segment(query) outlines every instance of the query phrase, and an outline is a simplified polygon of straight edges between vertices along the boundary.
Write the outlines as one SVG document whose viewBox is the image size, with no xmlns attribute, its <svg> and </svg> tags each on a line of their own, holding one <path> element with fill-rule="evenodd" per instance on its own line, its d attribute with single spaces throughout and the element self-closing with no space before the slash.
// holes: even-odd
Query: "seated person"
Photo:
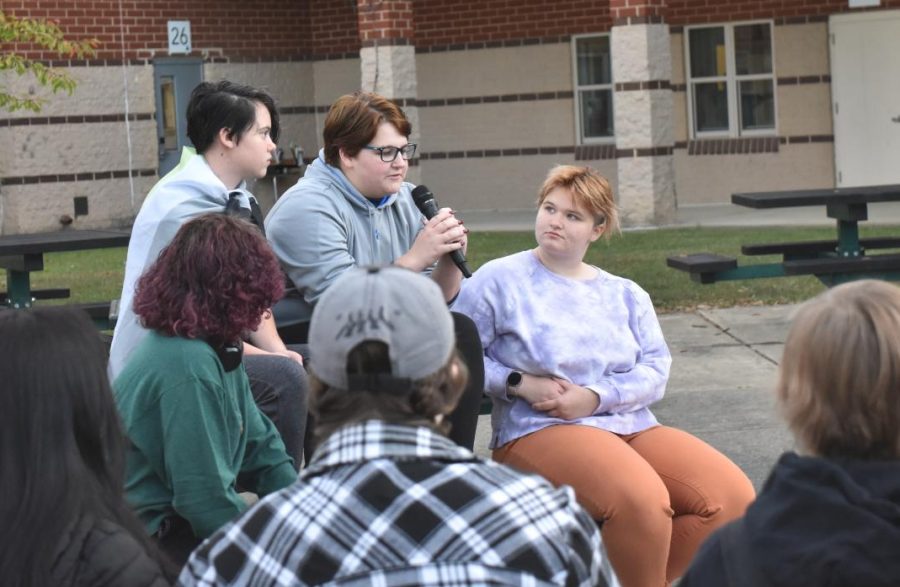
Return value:
<svg viewBox="0 0 900 587">
<path fill-rule="evenodd" d="M 128 505 L 123 494 L 126 442 L 106 373 L 106 350 L 95 328 L 81 309 L 41 307 L 32 309 L 0 311 L 0 378 L 4 382 L 0 398 L 0 486 L 3 496 L 0 518 L 5 536 L 0 553 L 0 576 L 6 586 L 111 586 L 162 587 L 170 584 L 178 572 L 159 552 Z"/>
<path fill-rule="evenodd" d="M 377 94 L 358 92 L 340 98 L 332 105 L 325 119 L 323 134 L 324 148 L 299 181 L 278 200 L 266 219 L 267 235 L 284 269 L 297 291 L 297 296 L 286 298 L 275 311 L 289 304 L 298 319 L 308 319 L 317 301 L 343 273 L 357 266 L 392 264 L 428 274 L 440 287 L 446 301 L 453 300 L 459 289 L 462 275 L 448 253 L 466 248 L 466 229 L 448 208 L 441 209 L 438 214 L 426 222 L 410 196 L 413 185 L 404 181 L 417 145 L 409 143 L 412 127 L 402 110 L 394 103 Z M 454 315 L 458 347 L 469 368 L 470 382 L 457 408 L 449 418 L 451 423 L 450 438 L 462 446 L 472 449 L 483 390 L 482 351 L 475 326 L 464 316 Z"/>
<path fill-rule="evenodd" d="M 248 222 L 220 213 L 206 214 L 184 224 L 157 260 L 138 281 L 133 308 L 148 332 L 114 383 L 116 398 L 132 446 L 128 452 L 126 494 L 146 527 L 172 559 L 181 564 L 199 542 L 246 509 L 246 502 L 239 496 L 237 486 L 264 496 L 295 481 L 297 473 L 273 424 L 254 403 L 242 361 L 242 334 L 255 329 L 272 303 L 283 293 L 282 275 L 276 259 L 261 234 Z"/>
<path fill-rule="evenodd" d="M 607 585 L 613 578 L 603 555 L 599 532 L 589 516 L 578 506 L 569 488 L 555 489 L 538 476 L 527 475 L 479 458 L 440 434 L 465 385 L 466 370 L 454 350 L 453 323 L 438 286 L 423 276 L 401 268 L 350 269 L 319 300 L 311 321 L 311 404 L 322 443 L 297 484 L 264 499 L 234 523 L 219 531 L 193 554 L 179 579 L 182 585 L 252 584 L 257 586 L 338 584 L 407 586 L 430 585 Z"/>
<path fill-rule="evenodd" d="M 802 452 L 786 452 L 776 464 L 756 501 L 748 508 L 745 516 L 716 532 L 703 544 L 680 586 L 787 586 L 809 585 L 885 587 L 900 585 L 900 320 L 900 289 L 895 285 L 868 279 L 834 287 L 805 303 L 797 313 L 786 340 L 776 391 L 777 400 Z"/>
<path fill-rule="evenodd" d="M 280 130 L 279 115 L 273 98 L 266 91 L 226 81 L 200 83 L 192 92 L 187 108 L 187 133 L 197 153 L 185 148 L 180 164 L 158 182 L 146 197 L 135 220 L 128 249 L 118 318 L 110 351 L 109 370 L 111 380 L 116 378 L 147 333 L 133 308 L 134 285 L 184 223 L 202 214 L 226 211 L 251 217 L 262 228 L 261 214 L 254 198 L 246 189 L 246 180 L 263 177 L 266 173 Z M 297 467 L 301 466 L 306 420 L 306 379 L 300 354 L 286 347 L 278 335 L 271 315 L 266 315 L 254 331 L 247 332 L 244 363 L 255 401 L 276 426 Z M 248 263 L 246 270 L 253 270 L 253 265 Z"/>
<path fill-rule="evenodd" d="M 659 424 L 648 407 L 663 396 L 672 361 L 649 296 L 637 284 L 583 262 L 590 244 L 618 229 L 617 213 L 609 183 L 589 167 L 559 166 L 551 170 L 540 191 L 535 229 L 537 248 L 492 261 L 481 267 L 463 288 L 452 309 L 470 316 L 478 327 L 485 352 L 486 392 L 493 398 L 493 456 L 499 462 L 544 476 L 556 485 L 572 485 L 579 501 L 602 526 L 611 562 L 625 587 L 663 586 L 683 573 L 700 543 L 714 529 L 741 514 L 754 497 L 753 486 L 741 470 L 717 450 L 685 432 Z"/>
</svg>

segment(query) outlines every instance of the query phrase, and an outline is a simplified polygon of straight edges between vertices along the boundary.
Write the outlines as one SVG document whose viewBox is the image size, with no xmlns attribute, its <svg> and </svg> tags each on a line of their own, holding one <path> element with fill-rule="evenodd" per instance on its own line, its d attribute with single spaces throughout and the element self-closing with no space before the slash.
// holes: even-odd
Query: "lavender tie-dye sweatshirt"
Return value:
<svg viewBox="0 0 900 587">
<path fill-rule="evenodd" d="M 533 251 L 525 251 L 486 263 L 464 285 L 452 309 L 469 316 L 477 326 L 485 352 L 486 393 L 493 399 L 491 448 L 499 447 L 517 438 L 551 425 L 569 423 L 592 426 L 620 434 L 628 434 L 644 430 L 658 423 L 648 407 L 663 396 L 671 363 L 671 357 L 648 294 L 632 281 L 599 270 L 595 278 L 583 281 L 570 279 L 551 272 L 540 262 Z M 542 376 L 555 376 L 593 390 L 600 396 L 600 408 L 592 415 L 574 420 L 554 418 L 533 409 L 525 400 L 509 397 L 506 392 L 506 380 L 512 370 Z"/>
</svg>

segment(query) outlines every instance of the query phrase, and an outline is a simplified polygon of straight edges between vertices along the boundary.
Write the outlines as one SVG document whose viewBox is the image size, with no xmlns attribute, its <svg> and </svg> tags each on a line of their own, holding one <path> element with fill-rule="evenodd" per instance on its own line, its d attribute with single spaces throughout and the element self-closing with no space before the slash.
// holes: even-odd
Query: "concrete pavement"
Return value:
<svg viewBox="0 0 900 587">
<path fill-rule="evenodd" d="M 673 357 L 672 369 L 665 397 L 652 408 L 661 423 L 689 431 L 722 451 L 741 467 L 759 490 L 772 466 L 782 452 L 793 447 L 791 436 L 776 413 L 773 391 L 777 375 L 777 363 L 780 358 L 794 305 L 740 307 L 725 309 L 699 309 L 693 312 L 660 315 L 660 322 Z M 476 452 L 489 457 L 490 416 L 481 416 L 476 441 Z"/>
</svg>

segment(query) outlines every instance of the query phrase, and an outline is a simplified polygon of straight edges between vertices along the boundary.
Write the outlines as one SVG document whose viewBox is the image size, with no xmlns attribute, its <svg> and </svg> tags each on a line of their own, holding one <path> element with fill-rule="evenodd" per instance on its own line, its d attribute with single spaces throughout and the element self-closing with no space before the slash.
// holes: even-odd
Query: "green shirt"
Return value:
<svg viewBox="0 0 900 587">
<path fill-rule="evenodd" d="M 166 336 L 153 332 L 139 345 L 114 383 L 116 399 L 126 432 L 131 442 L 127 455 L 126 492 L 128 499 L 151 534 L 156 532 L 165 517 L 175 514 L 187 519 L 198 537 L 205 538 L 246 509 L 246 505 L 235 489 L 240 475 L 240 488 L 265 495 L 291 484 L 297 476 L 283 443 L 272 422 L 258 409 L 252 397 L 244 366 L 226 373 L 213 349 L 205 341 Z"/>
</svg>

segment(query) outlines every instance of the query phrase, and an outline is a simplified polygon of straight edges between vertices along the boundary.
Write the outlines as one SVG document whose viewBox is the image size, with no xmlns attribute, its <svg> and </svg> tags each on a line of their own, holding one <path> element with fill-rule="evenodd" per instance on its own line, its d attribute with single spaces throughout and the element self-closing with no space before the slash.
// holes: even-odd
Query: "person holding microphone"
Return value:
<svg viewBox="0 0 900 587">
<path fill-rule="evenodd" d="M 412 126 L 400 107 L 382 96 L 364 91 L 339 97 L 331 106 L 326 118 L 323 132 L 324 146 L 303 177 L 279 199 L 265 220 L 266 234 L 290 281 L 296 289 L 275 310 L 277 321 L 285 310 L 301 321 L 307 323 L 319 298 L 347 269 L 368 265 L 395 265 L 427 274 L 436 282 L 448 304 L 457 296 L 463 275 L 448 253 L 466 250 L 468 230 L 449 208 L 441 208 L 427 221 L 412 200 L 413 185 L 405 181 L 410 161 L 418 145 L 409 142 Z M 454 313 L 457 345 L 470 371 L 470 380 L 456 410 L 449 416 L 452 440 L 471 449 L 483 387 L 482 350 L 475 325 L 467 318 Z"/>
</svg>

